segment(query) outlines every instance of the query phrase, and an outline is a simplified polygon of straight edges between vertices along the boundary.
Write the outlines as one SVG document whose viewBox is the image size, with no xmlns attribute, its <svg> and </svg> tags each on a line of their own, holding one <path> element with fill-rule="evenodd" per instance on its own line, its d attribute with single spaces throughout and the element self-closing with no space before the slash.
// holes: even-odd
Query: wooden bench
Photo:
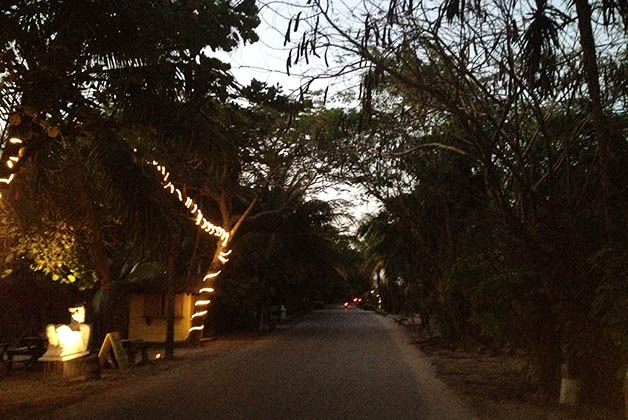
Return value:
<svg viewBox="0 0 628 420">
<path fill-rule="evenodd" d="M 152 344 L 141 339 L 124 339 L 120 341 L 124 347 L 129 359 L 129 362 L 133 364 L 142 365 L 148 361 L 148 349 Z M 140 354 L 140 359 L 136 364 L 135 360 L 138 353 Z"/>
<path fill-rule="evenodd" d="M 16 363 L 23 363 L 26 368 L 31 367 L 36 360 L 45 352 L 46 346 L 46 340 L 43 340 L 37 337 L 28 337 L 23 339 L 21 345 L 11 347 L 7 346 L 5 350 L 7 357 L 6 363 L 7 369 L 11 369 Z M 14 358 L 19 355 L 19 360 Z"/>
</svg>

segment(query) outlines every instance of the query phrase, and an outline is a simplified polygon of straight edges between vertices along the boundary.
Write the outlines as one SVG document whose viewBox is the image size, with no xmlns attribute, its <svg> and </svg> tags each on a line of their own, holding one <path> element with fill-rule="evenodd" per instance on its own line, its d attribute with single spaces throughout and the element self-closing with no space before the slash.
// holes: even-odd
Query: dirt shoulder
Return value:
<svg viewBox="0 0 628 420">
<path fill-rule="evenodd" d="M 101 370 L 101 379 L 86 379 L 80 376 L 73 379 L 62 378 L 57 374 L 52 374 L 39 364 L 30 369 L 17 368 L 0 376 L 0 419 L 5 420 L 13 420 L 28 418 L 45 418 L 45 414 L 80 401 L 88 396 L 114 388 L 123 387 L 165 374 L 183 365 L 194 363 L 201 359 L 211 358 L 242 347 L 252 343 L 261 337 L 256 334 L 238 334 L 226 336 L 197 347 L 183 347 L 175 349 L 175 360 L 156 359 L 157 353 L 163 353 L 163 349 L 153 347 L 149 351 L 149 362 L 141 366 L 133 367 L 125 372 L 111 368 Z"/>
<path fill-rule="evenodd" d="M 549 402 L 534 392 L 529 379 L 531 368 L 523 354 L 504 354 L 494 355 L 478 346 L 474 349 L 456 349 L 448 347 L 444 342 L 436 339 L 428 340 L 409 325 L 405 325 L 406 332 L 410 341 L 416 345 L 424 356 L 434 367 L 439 379 L 460 396 L 467 406 L 471 408 L 478 419 L 485 420 L 623 420 L 622 414 L 605 407 L 600 407 L 583 405 L 576 407 L 563 407 Z"/>
</svg>

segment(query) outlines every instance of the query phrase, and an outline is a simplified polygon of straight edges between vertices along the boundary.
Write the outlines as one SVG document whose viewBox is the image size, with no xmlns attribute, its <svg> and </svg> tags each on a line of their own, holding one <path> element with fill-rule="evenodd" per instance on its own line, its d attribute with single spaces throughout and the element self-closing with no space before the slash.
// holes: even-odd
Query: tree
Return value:
<svg viewBox="0 0 628 420">
<path fill-rule="evenodd" d="M 609 337 L 600 337 L 600 319 L 591 314 L 593 297 L 605 287 L 589 258 L 627 241 L 620 227 L 625 224 L 626 196 L 610 186 L 621 185 L 621 162 L 625 157 L 625 109 L 618 98 L 625 90 L 601 75 L 605 72 L 625 80 L 615 69 L 623 67 L 626 59 L 620 52 L 625 36 L 617 22 L 606 26 L 608 49 L 597 51 L 590 27 L 601 28 L 586 11 L 588 4 L 577 4 L 574 18 L 571 8 L 558 9 L 543 1 L 528 9 L 516 3 L 495 3 L 473 6 L 459 2 L 448 2 L 441 8 L 414 2 L 392 2 L 388 7 L 375 3 L 364 4 L 365 10 L 352 10 L 346 20 L 335 19 L 337 11 L 320 2 L 313 2 L 311 10 L 298 14 L 303 36 L 286 35 L 296 40 L 291 56 L 305 57 L 331 65 L 326 74 L 359 72 L 361 111 L 355 114 L 338 112 L 337 125 L 344 136 L 340 148 L 365 168 L 354 180 L 372 186 L 367 190 L 384 202 L 416 189 L 421 197 L 432 197 L 421 187 L 448 172 L 443 166 L 434 173 L 413 174 L 410 162 L 448 153 L 454 155 L 483 186 L 476 181 L 463 187 L 486 216 L 472 216 L 470 221 L 482 227 L 480 242 L 466 253 L 452 246 L 442 274 L 443 284 L 471 285 L 487 304 L 488 292 L 500 290 L 502 302 L 491 306 L 493 315 L 503 310 L 527 342 L 523 344 L 534 354 L 544 388 L 556 393 L 562 361 L 578 366 L 589 389 L 602 389 L 599 375 L 589 369 L 595 356 L 609 349 Z M 469 315 L 488 332 L 488 312 L 472 303 L 479 295 L 463 294 L 464 305 L 444 310 L 453 313 L 471 308 Z M 433 226 L 447 219 L 430 212 L 413 214 L 408 219 Z M 498 266 L 502 270 L 483 281 L 476 272 Z M 465 244 L 469 239 L 464 229 L 457 228 L 455 236 Z M 339 168 L 346 169 L 347 159 L 335 155 Z M 606 376 L 613 378 L 612 370 L 620 367 L 618 355 Z M 350 27 L 351 15 L 362 21 L 360 27 Z M 317 52 L 339 51 L 335 59 Z M 444 184 L 455 191 L 456 182 L 447 179 Z M 464 214 L 450 218 L 458 222 L 464 221 Z M 582 53 L 584 68 L 577 62 Z M 417 246 L 426 242 L 412 238 Z M 608 120 L 618 122 L 601 127 Z M 605 71 L 594 70 L 600 63 Z"/>
<path fill-rule="evenodd" d="M 228 66 L 206 54 L 207 49 L 231 50 L 241 41 L 256 41 L 254 28 L 258 22 L 254 2 L 246 1 L 233 6 L 209 1 L 156 3 L 152 1 L 122 5 L 55 3 L 28 1 L 3 4 L 0 14 L 3 30 L 0 41 L 7 52 L 0 61 L 2 113 L 9 121 L 3 136 L 5 147 L 2 159 L 6 161 L 9 138 L 20 138 L 24 153 L 19 164 L 39 174 L 53 174 L 52 168 L 38 166 L 50 162 L 58 173 L 73 172 L 74 178 L 35 178 L 35 187 L 47 181 L 58 195 L 55 199 L 46 201 L 46 208 L 73 225 L 87 226 L 87 242 L 91 260 L 100 286 L 107 287 L 115 280 L 115 268 L 126 265 L 120 259 L 111 264 L 111 256 L 119 256 L 119 243 L 112 244 L 102 226 L 111 227 L 106 221 L 114 221 L 114 232 L 121 224 L 132 229 L 130 239 L 140 239 L 139 247 L 160 241 L 148 226 L 159 222 L 158 205 L 153 199 L 160 186 L 145 181 L 144 160 L 135 158 L 129 144 L 139 131 L 145 134 L 165 119 L 171 123 L 178 117 L 167 108 L 176 103 L 179 110 L 190 104 L 226 97 L 232 78 L 227 72 Z M 79 199 L 73 204 L 68 197 Z M 80 25 L 66 24 L 76 20 Z"/>
<path fill-rule="evenodd" d="M 224 275 L 219 279 L 217 296 L 225 312 L 230 313 L 237 323 L 262 329 L 268 328 L 268 310 L 270 305 L 285 305 L 291 314 L 309 309 L 313 301 L 320 300 L 331 302 L 357 292 L 363 293 L 366 287 L 355 284 L 359 262 L 356 253 L 343 245 L 343 238 L 333 224 L 336 214 L 331 204 L 317 200 L 308 200 L 302 195 L 290 203 L 283 211 L 271 217 L 260 218 L 246 225 L 234 247 L 233 264 L 226 267 Z M 286 191 L 276 190 L 272 192 L 278 203 L 285 202 Z M 273 203 L 265 202 L 261 207 L 274 208 Z M 350 290 L 356 286 L 363 290 Z"/>
</svg>

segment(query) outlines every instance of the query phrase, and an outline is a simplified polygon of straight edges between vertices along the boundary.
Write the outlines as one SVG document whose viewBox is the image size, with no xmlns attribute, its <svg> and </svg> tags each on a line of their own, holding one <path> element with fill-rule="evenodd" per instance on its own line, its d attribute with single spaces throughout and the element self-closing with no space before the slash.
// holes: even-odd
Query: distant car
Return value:
<svg viewBox="0 0 628 420">
<path fill-rule="evenodd" d="M 348 303 L 350 302 L 345 302 L 343 305 L 344 308 L 348 309 L 350 304 Z"/>
</svg>

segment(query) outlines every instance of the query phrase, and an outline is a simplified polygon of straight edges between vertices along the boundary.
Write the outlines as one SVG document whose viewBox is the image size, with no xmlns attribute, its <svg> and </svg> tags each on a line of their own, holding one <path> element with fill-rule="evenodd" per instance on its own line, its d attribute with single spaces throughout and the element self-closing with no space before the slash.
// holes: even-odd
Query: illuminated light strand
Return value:
<svg viewBox="0 0 628 420">
<path fill-rule="evenodd" d="M 195 313 L 191 316 L 191 319 L 193 319 L 197 317 L 206 315 L 209 312 L 206 310 L 203 311 Z"/>
<path fill-rule="evenodd" d="M 225 248 L 230 238 L 230 233 L 220 226 L 215 225 L 205 218 L 201 210 L 191 197 L 185 195 L 168 180 L 170 174 L 164 166 L 153 160 L 152 164 L 162 176 L 162 180 L 164 189 L 169 190 L 171 194 L 175 194 L 180 202 L 184 203 L 185 206 L 195 218 L 195 224 L 210 235 L 220 238 L 222 248 Z M 232 253 L 232 250 L 224 251 L 219 252 L 218 260 L 223 264 L 227 263 L 229 260 L 228 256 Z M 203 310 L 194 313 L 191 317 L 192 322 L 196 319 L 202 319 L 207 314 L 207 310 Z M 202 307 L 210 304 L 210 299 L 201 299 L 194 303 L 194 307 Z M 206 274 L 203 279 L 203 281 L 217 277 L 223 270 L 218 271 Z M 213 293 L 214 289 L 209 287 L 199 289 L 198 293 Z M 204 325 L 190 327 L 188 332 L 204 330 Z"/>
<path fill-rule="evenodd" d="M 18 156 L 10 156 L 6 162 L 6 166 L 10 169 L 13 169 L 23 155 L 24 153 L 24 148 L 20 148 L 18 152 Z M 11 174 L 8 178 L 0 178 L 0 182 L 7 184 L 7 185 L 11 183 L 13 179 L 15 174 Z M 22 144 L 23 140 L 17 137 L 13 137 L 8 140 L 9 143 L 14 144 Z"/>
<path fill-rule="evenodd" d="M 10 169 L 13 169 L 23 155 L 25 151 L 24 147 L 21 147 L 18 152 L 17 156 L 10 156 L 6 162 L 6 166 Z M 0 183 L 4 183 L 4 184 L 8 185 L 12 182 L 15 177 L 15 173 L 11 173 L 7 178 L 0 178 Z M 12 137 L 7 140 L 11 144 L 20 145 L 18 144 L 23 144 L 23 140 L 16 137 Z M 0 193 L 0 199 L 2 196 Z"/>
<path fill-rule="evenodd" d="M 11 174 L 8 178 L 0 178 L 0 182 L 7 184 L 7 185 L 11 183 L 14 178 L 15 174 Z"/>
<path fill-rule="evenodd" d="M 219 270 L 219 271 L 212 273 L 208 273 L 208 274 L 204 276 L 203 281 L 206 281 L 208 279 L 217 277 L 221 272 L 223 270 Z"/>
</svg>

